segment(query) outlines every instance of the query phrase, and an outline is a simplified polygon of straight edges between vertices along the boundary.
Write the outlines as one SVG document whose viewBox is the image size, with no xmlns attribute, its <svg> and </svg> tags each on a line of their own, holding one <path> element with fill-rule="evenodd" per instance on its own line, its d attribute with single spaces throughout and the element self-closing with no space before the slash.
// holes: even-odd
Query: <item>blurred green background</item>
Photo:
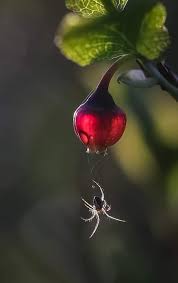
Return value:
<svg viewBox="0 0 178 283">
<path fill-rule="evenodd" d="M 0 283 L 7 283 L 71 283 L 108 282 L 112 283 L 149 282 L 178 282 L 178 105 L 171 97 L 157 87 L 143 91 L 119 86 L 114 79 L 110 90 L 116 102 L 127 111 L 128 120 L 127 129 L 121 141 L 110 150 L 108 156 L 100 161 L 91 175 L 91 169 L 97 161 L 94 157 L 88 157 L 83 146 L 73 133 L 72 118 L 73 112 L 92 88 L 94 88 L 107 66 L 102 63 L 85 68 L 81 68 L 66 60 L 59 52 L 53 42 L 56 28 L 67 11 L 63 0 L 15 0 L 0 1 L 0 31 L 1 35 L 0 50 L 0 191 Z M 80 220 L 80 216 L 87 216 L 88 212 L 82 205 L 80 199 L 81 195 L 91 202 L 92 195 L 96 193 L 91 187 L 91 178 L 96 178 L 105 189 L 106 198 L 112 205 L 112 214 L 116 217 L 127 219 L 127 224 L 113 222 L 103 218 L 95 236 L 90 241 L 88 238 L 93 228 L 94 223 L 86 224 Z M 178 70 L 178 47 L 177 22 L 178 2 L 164 1 L 168 10 L 168 26 L 172 39 L 172 44 L 167 54 L 167 60 L 174 70 Z"/>
</svg>

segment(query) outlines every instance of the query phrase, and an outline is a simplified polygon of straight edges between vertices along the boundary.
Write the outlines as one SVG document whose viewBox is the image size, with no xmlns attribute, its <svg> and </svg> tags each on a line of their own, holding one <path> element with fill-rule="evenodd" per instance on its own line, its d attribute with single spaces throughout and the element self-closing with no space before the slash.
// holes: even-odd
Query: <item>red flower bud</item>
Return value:
<svg viewBox="0 0 178 283">
<path fill-rule="evenodd" d="M 87 152 L 93 152 L 98 153 L 106 151 L 107 147 L 108 147 L 116 143 L 121 137 L 125 129 L 126 123 L 126 116 L 124 112 L 118 107 L 116 105 L 112 97 L 108 91 L 108 86 L 113 73 L 113 69 L 111 73 L 111 67 L 107 73 L 103 77 L 96 90 L 90 94 L 88 98 L 78 107 L 74 113 L 73 122 L 75 132 L 81 141 L 87 148 Z"/>
</svg>

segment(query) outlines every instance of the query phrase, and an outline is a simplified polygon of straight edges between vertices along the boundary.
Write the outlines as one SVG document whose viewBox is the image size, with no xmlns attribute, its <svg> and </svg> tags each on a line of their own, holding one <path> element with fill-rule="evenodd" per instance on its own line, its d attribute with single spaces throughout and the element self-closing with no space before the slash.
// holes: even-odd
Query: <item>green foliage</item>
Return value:
<svg viewBox="0 0 178 283">
<path fill-rule="evenodd" d="M 155 5 L 151 11 L 146 14 L 142 22 L 139 37 L 137 44 L 137 51 L 141 54 L 147 58 L 151 60 L 158 58 L 162 52 L 164 52 L 167 47 L 168 47 L 169 41 L 169 35 L 167 30 L 164 25 L 166 20 L 167 13 L 165 7 L 160 3 L 156 5 Z"/>
<path fill-rule="evenodd" d="M 107 14 L 107 11 L 104 4 L 104 1 L 96 0 L 66 0 L 66 7 L 74 12 L 75 12 L 84 17 L 94 17 L 103 15 Z"/>
<path fill-rule="evenodd" d="M 82 16 L 87 18 L 96 17 L 108 14 L 114 10 L 114 6 L 117 10 L 123 10 L 125 7 L 128 1 L 129 0 L 66 0 L 66 7 L 70 10 L 77 13 Z"/>
<path fill-rule="evenodd" d="M 123 10 L 128 1 L 124 0 L 90 0 L 83 1 L 66 0 L 67 7 L 80 14 L 79 16 L 72 13 L 67 15 L 60 26 L 55 39 L 55 43 L 67 58 L 82 66 L 88 65 L 94 62 L 126 55 L 143 56 L 148 59 L 157 59 L 165 51 L 169 43 L 169 37 L 168 32 L 164 26 L 166 18 L 166 10 L 163 4 L 157 4 L 149 11 L 147 13 L 140 16 L 140 11 L 137 6 L 132 13 L 136 19 L 139 18 L 140 23 L 134 24 L 134 19 L 128 18 L 126 13 L 118 13 L 116 9 Z M 114 10 L 111 9 L 112 6 Z"/>
<path fill-rule="evenodd" d="M 128 0 L 112 0 L 112 2 L 114 5 L 116 9 L 120 10 L 124 10 L 124 9 L 127 4 Z"/>
<path fill-rule="evenodd" d="M 114 57 L 130 54 L 133 52 L 134 48 L 125 36 L 121 29 L 121 25 L 112 20 L 105 17 L 94 20 L 87 21 L 75 15 L 69 14 L 64 20 L 63 24 L 64 28 L 63 32 L 62 41 L 60 35 L 61 34 L 59 31 L 59 36 L 56 36 L 56 45 L 59 46 L 63 54 L 68 58 L 82 66 L 84 66 L 96 61 L 100 61 L 104 59 L 111 59 Z"/>
</svg>

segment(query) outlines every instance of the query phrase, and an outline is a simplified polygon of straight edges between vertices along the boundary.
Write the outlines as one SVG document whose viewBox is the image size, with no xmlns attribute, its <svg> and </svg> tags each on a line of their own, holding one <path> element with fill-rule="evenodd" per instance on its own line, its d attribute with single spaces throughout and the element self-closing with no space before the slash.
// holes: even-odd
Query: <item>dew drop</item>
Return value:
<svg viewBox="0 0 178 283">
<path fill-rule="evenodd" d="M 90 153 L 90 149 L 88 148 L 87 147 L 86 153 L 89 154 Z"/>
</svg>

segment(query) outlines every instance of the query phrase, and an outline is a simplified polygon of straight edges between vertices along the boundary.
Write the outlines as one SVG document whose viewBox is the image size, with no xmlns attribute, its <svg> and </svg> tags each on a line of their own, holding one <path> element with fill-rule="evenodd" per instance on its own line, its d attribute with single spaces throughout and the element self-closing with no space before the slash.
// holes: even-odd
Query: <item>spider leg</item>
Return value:
<svg viewBox="0 0 178 283">
<path fill-rule="evenodd" d="M 125 220 L 119 219 L 111 216 L 104 210 L 102 210 L 105 215 L 109 218 L 113 220 L 115 220 L 121 222 L 127 222 Z"/>
<path fill-rule="evenodd" d="M 105 210 L 107 212 L 111 210 L 111 205 L 108 205 L 106 201 L 104 199 L 103 204 L 103 210 Z"/>
<path fill-rule="evenodd" d="M 96 213 L 94 212 L 92 212 L 92 216 L 91 217 L 86 219 L 86 218 L 81 217 L 81 219 L 85 221 L 86 222 L 90 221 L 89 222 L 96 216 Z"/>
<path fill-rule="evenodd" d="M 110 211 L 111 209 L 111 205 L 106 204 L 106 211 Z"/>
<path fill-rule="evenodd" d="M 99 184 L 99 182 L 98 184 L 95 180 L 91 180 L 99 187 L 101 194 L 101 199 L 103 202 L 104 198 L 104 191 Z"/>
<path fill-rule="evenodd" d="M 88 205 L 84 203 L 85 207 L 87 207 L 89 210 L 90 211 L 94 208 L 89 207 Z"/>
<path fill-rule="evenodd" d="M 93 209 L 93 206 L 86 201 L 85 199 L 81 198 L 87 208 L 92 209 Z"/>
<path fill-rule="evenodd" d="M 92 233 L 89 238 L 91 239 L 95 233 L 99 225 L 100 219 L 98 213 L 95 213 L 96 219 L 96 224 L 94 229 Z"/>
</svg>

